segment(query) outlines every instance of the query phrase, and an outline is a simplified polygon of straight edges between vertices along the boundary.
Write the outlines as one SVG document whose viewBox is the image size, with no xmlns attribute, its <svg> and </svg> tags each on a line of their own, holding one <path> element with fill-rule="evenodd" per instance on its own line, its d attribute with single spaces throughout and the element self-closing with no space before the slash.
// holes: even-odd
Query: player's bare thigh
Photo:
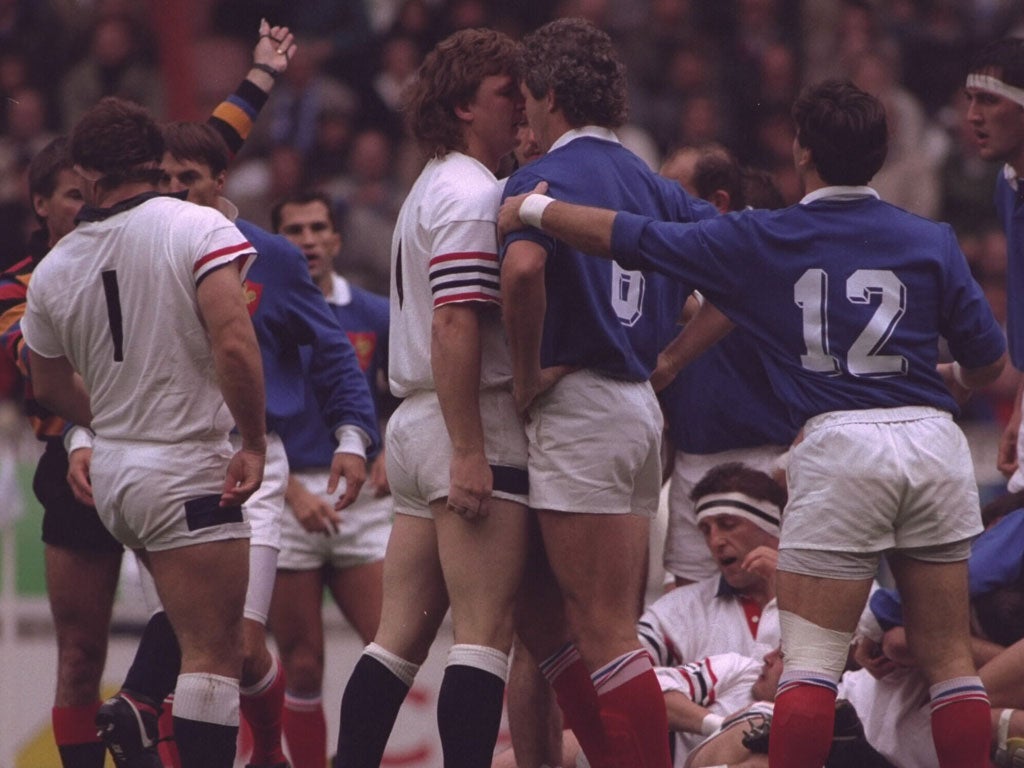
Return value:
<svg viewBox="0 0 1024 768">
<path fill-rule="evenodd" d="M 507 652 L 511 648 L 513 607 L 522 577 L 526 555 L 528 512 L 523 504 L 493 497 L 485 501 L 487 515 L 468 520 L 447 509 L 444 498 L 430 504 L 435 521 L 441 565 L 450 597 L 456 642 L 493 647 Z"/>
</svg>

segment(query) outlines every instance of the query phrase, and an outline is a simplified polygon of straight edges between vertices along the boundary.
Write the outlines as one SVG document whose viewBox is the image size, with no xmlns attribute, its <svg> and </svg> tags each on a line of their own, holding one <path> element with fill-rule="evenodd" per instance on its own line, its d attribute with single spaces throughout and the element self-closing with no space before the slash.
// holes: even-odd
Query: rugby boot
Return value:
<svg viewBox="0 0 1024 768">
<path fill-rule="evenodd" d="M 134 697 L 122 692 L 105 701 L 98 710 L 95 721 L 99 736 L 106 745 L 117 768 L 164 768 L 157 750 L 159 706 L 147 701 L 141 697 Z"/>
</svg>

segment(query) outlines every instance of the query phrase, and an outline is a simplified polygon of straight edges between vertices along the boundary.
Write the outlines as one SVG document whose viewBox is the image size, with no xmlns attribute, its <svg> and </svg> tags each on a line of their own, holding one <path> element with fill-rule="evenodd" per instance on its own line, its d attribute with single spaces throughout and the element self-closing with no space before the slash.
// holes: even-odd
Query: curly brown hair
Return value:
<svg viewBox="0 0 1024 768">
<path fill-rule="evenodd" d="M 626 90 L 625 69 L 609 36 L 589 22 L 575 17 L 552 21 L 525 37 L 517 61 L 520 78 L 534 98 L 539 99 L 553 91 L 556 106 L 560 108 L 571 126 L 576 127 L 591 124 L 614 129 L 625 123 L 628 114 Z"/>
<path fill-rule="evenodd" d="M 458 31 L 439 43 L 427 56 L 405 94 L 404 109 L 407 126 L 427 157 L 442 157 L 450 151 L 461 151 L 467 148 L 461 124 L 455 113 L 455 108 L 472 101 L 481 83 L 486 77 L 507 74 L 515 76 L 514 64 L 517 45 L 508 35 L 490 29 L 467 29 Z"/>
<path fill-rule="evenodd" d="M 83 168 L 102 173 L 101 186 L 110 189 L 131 181 L 159 182 L 161 174 L 159 167 L 164 151 L 164 143 L 159 126 L 147 110 L 138 104 L 115 97 L 105 97 L 84 114 L 72 130 L 69 149 L 72 161 Z"/>
</svg>

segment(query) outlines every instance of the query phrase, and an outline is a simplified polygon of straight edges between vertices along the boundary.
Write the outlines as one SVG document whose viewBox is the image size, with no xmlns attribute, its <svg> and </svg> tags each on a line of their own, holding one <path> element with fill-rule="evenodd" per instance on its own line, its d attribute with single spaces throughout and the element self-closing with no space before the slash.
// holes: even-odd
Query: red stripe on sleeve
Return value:
<svg viewBox="0 0 1024 768">
<path fill-rule="evenodd" d="M 434 301 L 434 308 L 450 303 L 465 301 L 484 301 L 497 304 L 501 302 L 495 296 L 481 292 L 463 292 L 465 293 L 452 294 L 446 295 Z"/>
<path fill-rule="evenodd" d="M 209 262 L 217 258 L 247 250 L 252 250 L 252 246 L 249 242 L 245 241 L 240 244 L 219 249 L 208 254 L 197 260 L 194 266 L 194 272 L 198 272 Z"/>
</svg>

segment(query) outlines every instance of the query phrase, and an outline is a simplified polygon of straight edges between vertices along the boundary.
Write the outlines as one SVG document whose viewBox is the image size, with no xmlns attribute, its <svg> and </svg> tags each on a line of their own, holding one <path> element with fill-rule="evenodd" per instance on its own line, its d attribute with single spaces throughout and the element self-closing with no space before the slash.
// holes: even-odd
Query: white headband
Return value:
<svg viewBox="0 0 1024 768">
<path fill-rule="evenodd" d="M 1005 98 L 1024 107 L 1024 89 L 1009 85 L 991 75 L 969 74 L 966 80 L 966 87 L 979 89 Z"/>
<path fill-rule="evenodd" d="M 780 530 L 781 513 L 778 507 L 769 501 L 751 498 L 745 494 L 737 492 L 707 494 L 698 500 L 695 506 L 697 523 L 708 517 L 726 514 L 744 518 L 770 534 L 777 536 Z"/>
</svg>

